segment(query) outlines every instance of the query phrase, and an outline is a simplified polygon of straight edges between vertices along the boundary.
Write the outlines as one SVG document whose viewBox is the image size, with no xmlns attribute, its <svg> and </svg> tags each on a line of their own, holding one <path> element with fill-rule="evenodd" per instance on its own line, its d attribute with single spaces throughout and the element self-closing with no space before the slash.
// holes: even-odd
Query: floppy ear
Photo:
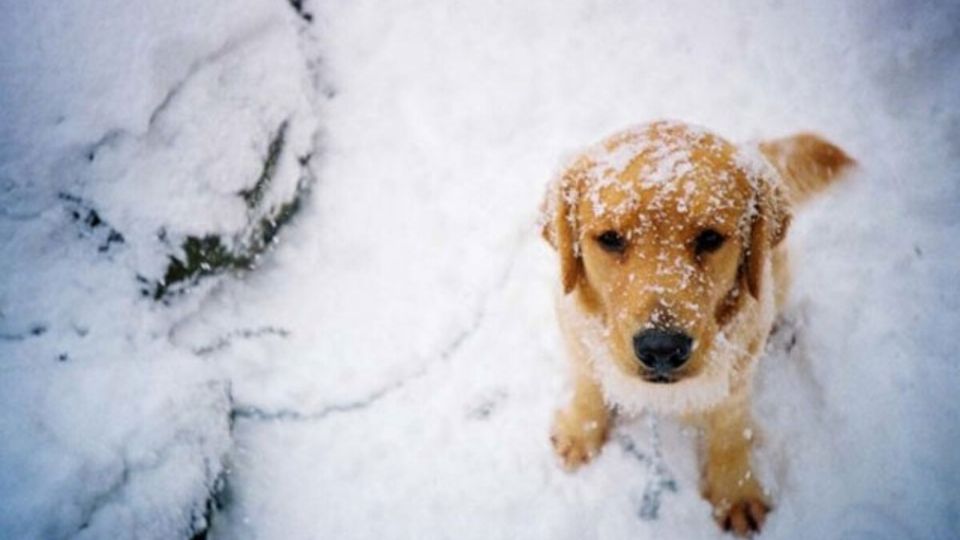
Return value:
<svg viewBox="0 0 960 540">
<path fill-rule="evenodd" d="M 785 237 L 791 217 L 788 203 L 780 187 L 766 178 L 758 180 L 758 187 L 755 199 L 754 213 L 751 219 L 746 255 L 745 271 L 747 287 L 752 296 L 756 299 L 760 298 L 764 266 L 769 254 Z"/>
<path fill-rule="evenodd" d="M 569 293 L 575 288 L 582 270 L 582 262 L 579 255 L 578 235 L 575 209 L 579 196 L 579 173 L 576 167 L 571 167 L 559 178 L 552 183 L 543 206 L 543 224 L 542 235 L 558 253 L 560 259 L 561 277 L 564 293 Z"/>
</svg>

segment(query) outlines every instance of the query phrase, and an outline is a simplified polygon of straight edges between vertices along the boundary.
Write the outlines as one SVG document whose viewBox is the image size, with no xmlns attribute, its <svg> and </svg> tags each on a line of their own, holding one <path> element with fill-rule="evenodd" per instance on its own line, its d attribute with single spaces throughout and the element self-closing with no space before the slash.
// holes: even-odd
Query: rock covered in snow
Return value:
<svg viewBox="0 0 960 540">
<path fill-rule="evenodd" d="M 112 537 L 127 533 L 142 538 L 187 537 L 207 527 L 211 496 L 221 482 L 230 441 L 231 392 L 229 383 L 208 361 L 168 339 L 172 326 L 198 306 L 213 282 L 201 277 L 250 268 L 296 211 L 312 178 L 311 162 L 318 125 L 315 103 L 319 85 L 311 54 L 302 49 L 304 18 L 284 2 L 80 2 L 55 5 L 7 5 L 0 27 L 0 111 L 0 276 L 0 508 L 0 535 L 19 538 Z M 177 295 L 199 283 L 197 295 Z"/>
</svg>

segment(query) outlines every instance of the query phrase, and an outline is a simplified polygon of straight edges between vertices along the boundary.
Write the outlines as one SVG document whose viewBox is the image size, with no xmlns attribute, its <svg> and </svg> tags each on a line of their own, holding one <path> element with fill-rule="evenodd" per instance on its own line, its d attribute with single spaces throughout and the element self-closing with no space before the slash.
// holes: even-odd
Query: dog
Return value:
<svg viewBox="0 0 960 540">
<path fill-rule="evenodd" d="M 738 146 L 705 129 L 679 122 L 657 121 L 619 132 L 572 158 L 551 183 L 542 210 L 543 236 L 559 255 L 561 288 L 557 295 L 557 314 L 572 365 L 573 395 L 568 405 L 556 412 L 550 440 L 563 465 L 571 471 L 596 457 L 607 438 L 613 413 L 634 414 L 644 411 L 671 414 L 702 429 L 701 489 L 720 528 L 745 537 L 760 530 L 772 505 L 751 467 L 750 453 L 757 432 L 750 414 L 752 377 L 779 309 L 785 301 L 789 278 L 785 240 L 793 209 L 836 180 L 855 163 L 844 151 L 814 134 L 800 134 L 781 139 Z"/>
</svg>

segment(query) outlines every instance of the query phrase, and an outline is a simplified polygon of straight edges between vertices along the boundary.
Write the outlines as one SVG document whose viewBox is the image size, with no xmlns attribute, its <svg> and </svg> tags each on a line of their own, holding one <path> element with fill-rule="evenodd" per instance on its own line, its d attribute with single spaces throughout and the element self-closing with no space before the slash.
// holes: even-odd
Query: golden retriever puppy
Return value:
<svg viewBox="0 0 960 540">
<path fill-rule="evenodd" d="M 544 208 L 543 235 L 559 255 L 562 291 L 557 300 L 559 321 L 573 367 L 573 398 L 555 417 L 551 440 L 564 465 L 572 470 L 597 455 L 606 439 L 612 410 L 633 414 L 645 410 L 676 415 L 703 429 L 702 491 L 721 527 L 744 536 L 760 529 L 772 505 L 751 469 L 750 454 L 756 431 L 750 417 L 751 379 L 788 286 L 784 240 L 791 216 L 791 208 L 826 185 L 854 163 L 843 151 L 814 135 L 803 134 L 755 145 L 737 146 L 708 131 L 682 123 L 661 121 L 619 132 L 573 159 L 550 186 Z"/>
</svg>

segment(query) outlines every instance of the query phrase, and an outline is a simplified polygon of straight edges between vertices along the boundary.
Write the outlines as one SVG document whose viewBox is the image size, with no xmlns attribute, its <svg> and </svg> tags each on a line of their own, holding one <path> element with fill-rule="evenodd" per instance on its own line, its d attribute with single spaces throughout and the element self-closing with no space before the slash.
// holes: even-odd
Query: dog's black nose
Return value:
<svg viewBox="0 0 960 540">
<path fill-rule="evenodd" d="M 682 366 L 689 358 L 692 346 L 692 339 L 686 334 L 682 332 L 654 329 L 649 329 L 634 334 L 633 343 L 635 355 L 641 363 L 658 374 L 668 374 Z"/>
</svg>

